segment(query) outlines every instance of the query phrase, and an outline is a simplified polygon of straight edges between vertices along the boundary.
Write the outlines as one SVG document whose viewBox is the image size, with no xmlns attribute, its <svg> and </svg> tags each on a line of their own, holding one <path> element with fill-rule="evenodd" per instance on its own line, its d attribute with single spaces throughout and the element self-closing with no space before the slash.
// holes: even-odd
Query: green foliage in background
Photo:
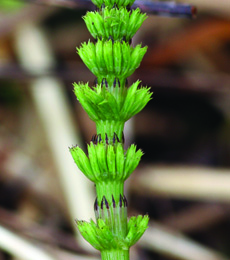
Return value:
<svg viewBox="0 0 230 260">
<path fill-rule="evenodd" d="M 22 8 L 24 6 L 24 2 L 19 0 L 1 0 L 0 3 L 0 10 L 11 11 L 12 11 Z"/>
</svg>

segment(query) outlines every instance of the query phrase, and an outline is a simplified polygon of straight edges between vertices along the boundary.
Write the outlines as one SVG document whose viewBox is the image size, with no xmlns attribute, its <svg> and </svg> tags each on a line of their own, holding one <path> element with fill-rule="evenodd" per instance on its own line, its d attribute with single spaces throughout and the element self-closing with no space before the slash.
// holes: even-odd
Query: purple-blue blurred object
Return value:
<svg viewBox="0 0 230 260">
<path fill-rule="evenodd" d="M 192 6 L 188 4 L 177 4 L 179 3 L 169 1 L 165 2 L 149 1 L 145 1 L 137 0 L 137 2 L 136 0 L 131 8 L 135 8 L 139 7 L 142 11 L 147 13 L 150 14 L 162 16 L 184 17 L 189 18 L 194 18 L 196 15 L 196 11 L 197 13 L 196 7 Z"/>
<path fill-rule="evenodd" d="M 131 5 L 131 9 L 133 9 L 140 8 L 142 11 L 148 13 L 146 14 L 151 14 L 161 16 L 179 17 L 194 18 L 196 15 L 196 7 L 193 6 L 188 4 L 177 3 L 172 1 L 160 1 L 140 0 L 136 0 L 132 6 Z M 96 8 L 95 7 L 91 1 L 92 0 L 55 0 L 57 1 L 49 0 L 28 0 L 26 1 L 34 3 L 56 5 L 65 7 L 76 8 L 82 8 L 90 10 L 94 10 Z M 21 1 L 25 1 L 26 0 L 21 0 Z"/>
</svg>

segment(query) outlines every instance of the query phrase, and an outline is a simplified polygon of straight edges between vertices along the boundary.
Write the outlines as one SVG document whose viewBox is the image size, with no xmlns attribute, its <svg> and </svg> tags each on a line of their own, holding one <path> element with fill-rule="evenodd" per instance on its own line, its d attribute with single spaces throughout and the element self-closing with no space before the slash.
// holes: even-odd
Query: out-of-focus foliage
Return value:
<svg viewBox="0 0 230 260">
<path fill-rule="evenodd" d="M 16 10 L 24 6 L 24 5 L 23 1 L 17 0 L 1 0 L 0 3 L 0 11 L 1 9 L 5 10 L 10 11 Z"/>
</svg>

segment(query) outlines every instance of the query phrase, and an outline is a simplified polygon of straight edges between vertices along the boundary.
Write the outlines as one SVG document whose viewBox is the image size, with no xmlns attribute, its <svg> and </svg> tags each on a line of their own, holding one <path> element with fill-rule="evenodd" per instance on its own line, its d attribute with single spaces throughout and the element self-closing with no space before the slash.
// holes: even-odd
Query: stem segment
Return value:
<svg viewBox="0 0 230 260">
<path fill-rule="evenodd" d="M 98 120 L 96 123 L 97 135 L 101 134 L 102 139 L 104 139 L 106 134 L 107 134 L 109 140 L 112 140 L 115 132 L 120 140 L 122 140 L 123 131 L 124 127 L 124 122 L 116 121 L 110 120 L 112 121 L 107 120 L 103 121 L 104 120 Z"/>
<path fill-rule="evenodd" d="M 129 260 L 129 250 L 113 250 L 109 251 L 102 251 L 101 254 L 102 260 Z"/>
<path fill-rule="evenodd" d="M 97 196 L 99 203 L 101 202 L 103 197 L 105 196 L 111 206 L 112 204 L 112 196 L 113 196 L 116 203 L 119 203 L 120 197 L 121 194 L 123 197 L 124 191 L 124 181 L 117 181 L 111 182 L 113 181 L 109 181 L 107 182 L 102 182 L 96 183 L 96 190 Z"/>
</svg>

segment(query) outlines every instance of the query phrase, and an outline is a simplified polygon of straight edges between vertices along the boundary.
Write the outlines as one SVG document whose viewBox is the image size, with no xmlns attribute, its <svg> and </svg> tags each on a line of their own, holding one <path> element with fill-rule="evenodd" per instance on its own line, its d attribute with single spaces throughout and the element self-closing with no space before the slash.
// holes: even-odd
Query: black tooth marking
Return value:
<svg viewBox="0 0 230 260">
<path fill-rule="evenodd" d="M 95 136 L 94 144 L 97 144 L 97 133 Z"/>
<path fill-rule="evenodd" d="M 121 193 L 120 196 L 119 203 L 120 209 L 122 207 L 122 203 L 123 199 Z"/>
<path fill-rule="evenodd" d="M 114 145 L 116 142 L 120 142 L 120 141 L 116 133 L 114 133 L 113 140 Z"/>
<path fill-rule="evenodd" d="M 74 149 L 78 147 L 77 143 L 76 145 L 72 145 L 71 147 L 68 147 L 69 150 Z"/>
<path fill-rule="evenodd" d="M 122 41 L 126 42 L 126 37 L 124 35 L 122 38 Z"/>
<path fill-rule="evenodd" d="M 94 143 L 95 141 L 96 135 L 93 135 L 91 141 L 92 142 Z"/>
<path fill-rule="evenodd" d="M 117 83 L 117 78 L 115 78 L 113 84 L 114 89 L 115 88 Z"/>
<path fill-rule="evenodd" d="M 106 79 L 107 78 L 103 78 L 101 83 L 103 87 L 105 85 L 106 88 L 108 88 L 108 83 Z"/>
<path fill-rule="evenodd" d="M 102 140 L 101 135 L 100 133 L 98 136 L 98 140 L 100 144 Z"/>
<path fill-rule="evenodd" d="M 107 209 L 109 209 L 109 204 L 106 198 L 104 197 L 105 204 Z"/>
<path fill-rule="evenodd" d="M 96 135 L 95 138 L 95 144 L 98 144 L 98 135 Z"/>
<path fill-rule="evenodd" d="M 107 145 L 108 145 L 108 136 L 106 132 L 105 136 L 105 140 Z"/>
<path fill-rule="evenodd" d="M 117 207 L 116 206 L 115 200 L 113 194 L 112 197 L 113 208 Z"/>
<path fill-rule="evenodd" d="M 106 79 L 107 78 L 102 79 L 104 80 L 104 85 L 105 83 L 106 88 L 108 88 L 108 83 Z"/>
<path fill-rule="evenodd" d="M 124 204 L 125 205 L 123 206 L 128 207 L 128 202 L 126 196 L 125 198 L 125 194 L 123 198 Z"/>
<path fill-rule="evenodd" d="M 115 144 L 116 140 L 116 135 L 115 137 L 116 133 L 114 133 L 113 138 L 113 144 Z"/>
<path fill-rule="evenodd" d="M 97 211 L 98 209 L 98 202 L 97 197 L 96 197 L 94 205 L 94 210 Z"/>
<path fill-rule="evenodd" d="M 116 141 L 119 142 L 120 142 L 120 141 L 116 133 L 115 132 Z"/>
<path fill-rule="evenodd" d="M 112 36 L 109 36 L 108 40 L 111 40 L 114 44 L 114 40 Z"/>
<path fill-rule="evenodd" d="M 124 131 L 123 133 L 122 131 L 122 142 L 125 143 Z"/>
<path fill-rule="evenodd" d="M 104 198 L 103 196 L 101 203 L 101 209 L 103 209 L 104 203 Z"/>
<path fill-rule="evenodd" d="M 118 86 L 120 89 L 120 82 L 118 78 L 117 79 Z"/>
<path fill-rule="evenodd" d="M 98 85 L 98 80 L 99 79 L 95 78 L 94 83 L 94 85 Z"/>
</svg>

